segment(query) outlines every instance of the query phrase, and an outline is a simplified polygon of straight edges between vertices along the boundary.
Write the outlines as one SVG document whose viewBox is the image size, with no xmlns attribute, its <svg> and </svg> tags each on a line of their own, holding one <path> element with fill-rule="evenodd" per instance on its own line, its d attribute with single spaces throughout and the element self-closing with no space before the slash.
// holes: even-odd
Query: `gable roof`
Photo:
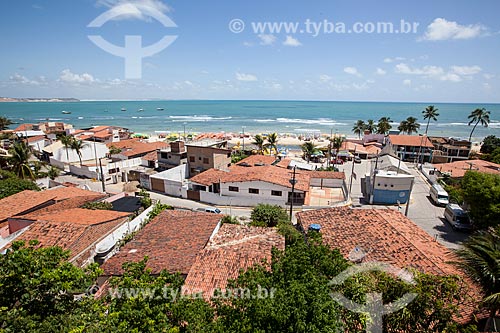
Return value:
<svg viewBox="0 0 500 333">
<path fill-rule="evenodd" d="M 122 140 L 118 142 L 114 142 L 106 144 L 108 148 L 114 147 L 122 150 L 120 154 L 129 157 L 131 156 L 142 155 L 155 151 L 158 149 L 163 149 L 169 147 L 169 143 L 163 142 L 147 142 L 140 139 L 129 139 L 125 140 Z"/>
<path fill-rule="evenodd" d="M 80 208 L 68 208 L 70 209 L 54 211 L 50 210 L 42 212 L 33 213 L 28 215 L 18 216 L 18 218 L 31 219 L 38 221 L 42 221 L 58 223 L 62 223 L 67 222 L 78 225 L 95 225 L 108 222 L 116 219 L 128 217 L 130 213 L 107 210 L 92 210 Z"/>
<path fill-rule="evenodd" d="M 271 251 L 273 247 L 284 250 L 285 246 L 285 241 L 283 236 L 279 234 L 274 228 L 266 228 L 252 227 L 229 224 L 224 224 L 203 250 L 199 252 L 194 263 L 189 272 L 183 287 L 183 292 L 188 294 L 201 293 L 205 299 L 210 299 L 216 289 L 222 290 L 226 288 L 229 279 L 235 279 L 239 276 L 240 270 L 246 270 L 265 259 L 269 264 L 272 256 Z"/>
<path fill-rule="evenodd" d="M 492 162 L 481 160 L 464 160 L 462 161 L 457 161 L 449 163 L 435 164 L 435 168 L 441 172 L 449 172 L 453 178 L 460 178 L 464 176 L 466 172 L 470 170 L 485 173 L 491 174 L 500 175 L 500 164 L 496 164 Z"/>
<path fill-rule="evenodd" d="M 137 233 L 134 239 L 121 248 L 119 252 L 104 263 L 102 267 L 105 275 L 123 275 L 122 265 L 126 262 L 136 262 L 141 260 L 146 256 L 150 257 L 147 264 L 152 274 L 158 274 L 164 269 L 172 273 L 178 272 L 187 275 L 199 251 L 204 248 L 220 221 L 222 215 L 202 212 L 180 211 L 167 210 L 162 212 Z"/>
<path fill-rule="evenodd" d="M 252 166 L 259 165 L 271 165 L 276 162 L 276 157 L 267 155 L 251 155 L 236 163 L 236 165 L 247 165 L 245 164 Z"/>
<path fill-rule="evenodd" d="M 413 135 L 390 135 L 388 136 L 390 141 L 393 145 L 402 146 L 406 146 L 421 147 L 419 146 L 430 148 L 434 148 L 434 147 L 432 143 L 427 136 Z"/>
</svg>

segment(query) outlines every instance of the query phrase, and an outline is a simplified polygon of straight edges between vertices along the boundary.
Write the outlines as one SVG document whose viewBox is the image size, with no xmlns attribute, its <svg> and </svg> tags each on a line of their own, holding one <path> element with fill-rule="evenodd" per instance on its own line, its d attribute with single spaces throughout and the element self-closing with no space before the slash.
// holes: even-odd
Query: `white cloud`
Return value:
<svg viewBox="0 0 500 333">
<path fill-rule="evenodd" d="M 277 39 L 277 37 L 271 34 L 259 34 L 258 37 L 260 40 L 260 44 L 263 45 L 270 45 L 274 44 Z"/>
<path fill-rule="evenodd" d="M 407 58 L 401 57 L 390 58 L 388 57 L 383 60 L 384 63 L 391 63 L 397 61 L 402 61 L 406 59 Z"/>
<path fill-rule="evenodd" d="M 462 81 L 462 78 L 458 75 L 454 73 L 449 72 L 444 75 L 443 75 L 438 78 L 442 81 L 445 81 L 458 82 Z"/>
<path fill-rule="evenodd" d="M 87 73 L 79 74 L 72 73 L 69 69 L 66 69 L 61 72 L 60 78 L 59 76 L 59 81 L 67 83 L 85 84 L 89 84 L 93 83 L 97 81 L 92 75 Z"/>
<path fill-rule="evenodd" d="M 297 39 L 292 36 L 288 35 L 283 43 L 283 45 L 288 46 L 295 47 L 302 46 L 302 43 Z"/>
<path fill-rule="evenodd" d="M 328 82 L 332 80 L 333 78 L 330 76 L 325 74 L 321 74 L 319 78 L 321 82 Z"/>
<path fill-rule="evenodd" d="M 474 65 L 476 66 L 451 66 L 452 71 L 456 74 L 461 75 L 473 75 L 478 73 L 482 70 L 480 66 Z"/>
<path fill-rule="evenodd" d="M 236 75 L 236 79 L 239 81 L 245 81 L 247 82 L 256 81 L 258 80 L 256 76 L 252 74 L 248 74 L 242 73 L 237 72 Z"/>
<path fill-rule="evenodd" d="M 379 75 L 385 75 L 387 72 L 384 70 L 380 68 L 377 68 L 376 70 L 376 74 Z"/>
<path fill-rule="evenodd" d="M 403 79 L 403 85 L 405 86 L 409 86 L 407 87 L 411 86 L 411 80 L 409 79 L 405 79 L 404 81 Z"/>
<path fill-rule="evenodd" d="M 15 73 L 15 74 L 9 77 L 9 80 L 15 83 L 21 84 L 34 85 L 38 85 L 41 83 L 35 80 L 31 80 L 24 76 L 17 73 Z"/>
<path fill-rule="evenodd" d="M 401 63 L 397 65 L 396 64 L 395 69 L 396 73 L 404 74 L 417 75 L 434 76 L 438 75 L 442 75 L 444 72 L 443 68 L 438 66 L 425 66 L 421 68 L 413 68 L 408 65 L 404 63 Z"/>
<path fill-rule="evenodd" d="M 150 14 L 153 12 L 159 12 L 164 14 L 170 11 L 170 9 L 166 4 L 159 0 L 98 0 L 96 5 L 107 7 L 109 8 L 110 16 L 114 16 L 113 20 L 120 20 L 135 19 L 145 21 L 151 21 Z"/>
<path fill-rule="evenodd" d="M 483 73 L 483 77 L 488 80 L 493 78 L 496 76 L 492 74 L 485 73 L 484 75 Z"/>
<path fill-rule="evenodd" d="M 362 76 L 358 71 L 356 67 L 345 67 L 344 70 L 344 72 L 348 74 L 353 75 L 360 77 Z"/>
<path fill-rule="evenodd" d="M 467 25 L 467 26 L 458 24 L 457 22 L 452 21 L 448 21 L 443 18 L 436 18 L 427 28 L 426 32 L 419 40 L 427 40 L 431 41 L 464 39 L 469 39 L 478 37 L 486 33 L 486 28 L 479 24 Z"/>
</svg>

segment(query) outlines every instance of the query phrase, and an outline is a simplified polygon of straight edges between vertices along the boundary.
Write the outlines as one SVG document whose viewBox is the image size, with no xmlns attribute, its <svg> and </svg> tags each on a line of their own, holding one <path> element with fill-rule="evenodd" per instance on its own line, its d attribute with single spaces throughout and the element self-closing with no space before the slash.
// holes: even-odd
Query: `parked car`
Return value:
<svg viewBox="0 0 500 333">
<path fill-rule="evenodd" d="M 450 224 L 454 230 L 467 231 L 473 231 L 473 225 L 466 211 L 465 211 L 457 204 L 448 204 L 445 209 L 444 213 L 444 217 Z"/>
<path fill-rule="evenodd" d="M 361 158 L 359 156 L 355 156 L 353 160 L 355 164 L 356 163 L 361 163 Z"/>
<path fill-rule="evenodd" d="M 197 208 L 196 210 L 198 211 L 212 213 L 217 214 L 221 214 L 221 210 L 215 207 L 206 207 L 204 208 Z"/>
</svg>

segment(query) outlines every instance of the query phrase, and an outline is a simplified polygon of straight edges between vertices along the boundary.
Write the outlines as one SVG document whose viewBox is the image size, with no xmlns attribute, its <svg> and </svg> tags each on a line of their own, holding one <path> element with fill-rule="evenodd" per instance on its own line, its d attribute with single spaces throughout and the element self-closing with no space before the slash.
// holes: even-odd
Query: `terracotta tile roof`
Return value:
<svg viewBox="0 0 500 333">
<path fill-rule="evenodd" d="M 279 161 L 279 162 L 275 164 L 275 166 L 284 168 L 288 168 L 290 164 L 290 163 L 292 160 L 288 158 L 284 158 Z"/>
<path fill-rule="evenodd" d="M 429 139 L 428 137 L 413 135 L 390 135 L 388 136 L 390 141 L 393 145 L 404 146 L 423 147 L 434 148 L 433 144 L 432 143 Z"/>
<path fill-rule="evenodd" d="M 20 214 L 22 214 L 28 211 L 33 210 L 40 206 L 47 205 L 54 201 L 58 194 L 52 193 L 45 193 L 49 191 L 38 192 L 29 190 L 26 190 L 7 197 L 0 200 L 0 222 L 5 220 L 10 217 Z"/>
<path fill-rule="evenodd" d="M 28 123 L 24 124 L 20 124 L 14 131 L 15 132 L 21 131 L 25 131 L 32 130 L 34 125 L 33 124 L 29 124 Z"/>
<path fill-rule="evenodd" d="M 142 160 L 149 161 L 158 161 L 158 155 L 156 151 L 154 151 L 142 156 Z"/>
<path fill-rule="evenodd" d="M 267 155 L 251 155 L 237 163 L 237 165 L 247 164 L 251 166 L 255 166 L 257 164 L 272 165 L 275 161 L 276 163 L 276 157 Z"/>
<path fill-rule="evenodd" d="M 56 201 L 60 201 L 65 199 L 84 196 L 89 196 L 102 197 L 103 195 L 102 193 L 93 191 L 85 190 L 80 188 L 74 187 L 56 187 L 58 188 L 49 189 L 45 191 L 41 192 L 37 192 L 39 193 L 43 193 L 47 192 L 47 194 L 56 195 L 55 199 Z"/>
<path fill-rule="evenodd" d="M 28 143 L 36 142 L 38 141 L 45 140 L 45 136 L 41 136 L 42 135 L 38 136 L 30 137 L 27 139 Z"/>
<path fill-rule="evenodd" d="M 110 126 L 105 126 L 106 125 L 102 126 L 98 126 L 93 128 L 88 131 L 90 131 L 95 133 L 107 130 L 111 128 Z"/>
<path fill-rule="evenodd" d="M 174 211 L 168 210 L 161 213 L 138 232 L 134 239 L 121 248 L 117 254 L 104 263 L 102 267 L 105 275 L 119 275 L 123 273 L 122 265 L 126 262 L 137 262 L 148 256 L 147 267 L 151 269 L 152 274 L 159 274 L 164 268 L 170 272 L 179 272 L 184 275 L 188 273 L 196 258 L 199 251 L 204 248 L 220 220 L 221 215 L 209 213 L 185 211 Z"/>
<path fill-rule="evenodd" d="M 460 178 L 464 176 L 466 172 L 470 170 L 491 174 L 500 175 L 500 165 L 490 162 L 482 160 L 465 160 L 461 161 L 457 161 L 449 163 L 435 164 L 435 168 L 441 172 L 446 172 L 450 173 L 452 178 Z"/>
<path fill-rule="evenodd" d="M 297 213 L 297 220 L 306 231 L 311 224 L 320 224 L 323 241 L 331 247 L 336 248 L 347 258 L 356 247 L 362 249 L 366 254 L 363 261 L 378 261 L 391 264 L 399 268 L 413 268 L 423 272 L 438 275 L 445 275 L 456 274 L 464 277 L 463 273 L 455 266 L 449 263 L 457 259 L 449 250 L 435 240 L 412 221 L 397 211 L 388 209 L 353 209 L 345 208 L 330 208 Z M 462 322 L 467 321 L 476 310 L 480 293 L 479 288 L 465 276 L 464 283 L 468 294 L 472 298 L 463 304 L 459 304 L 463 315 L 456 320 Z"/>
<path fill-rule="evenodd" d="M 107 138 L 113 136 L 113 133 L 110 133 L 106 131 L 100 131 L 102 132 L 98 132 L 93 135 L 97 138 Z"/>
<path fill-rule="evenodd" d="M 38 212 L 22 216 L 17 216 L 17 218 L 26 219 L 32 219 L 38 221 L 42 221 L 60 223 L 69 222 L 73 224 L 90 225 L 94 225 L 107 222 L 121 218 L 125 218 L 131 215 L 130 213 L 119 212 L 110 210 L 93 210 L 78 208 L 70 208 L 68 209 L 55 211 L 50 209 L 43 212 Z"/>
<path fill-rule="evenodd" d="M 210 185 L 216 183 L 261 181 L 291 188 L 290 179 L 293 175 L 291 170 L 269 165 L 263 166 L 253 166 L 247 167 L 239 165 L 230 166 L 229 171 L 225 171 L 210 169 L 195 176 L 190 179 L 192 182 L 204 185 Z M 296 174 L 297 183 L 294 187 L 298 190 L 305 191 L 309 191 L 309 177 L 307 173 L 302 171 L 297 171 Z"/>
<path fill-rule="evenodd" d="M 273 228 L 260 228 L 228 224 L 224 224 L 213 238 L 204 249 L 200 251 L 193 265 L 190 270 L 183 287 L 183 292 L 190 294 L 198 293 L 202 292 L 205 299 L 210 299 L 216 289 L 225 290 L 228 280 L 237 278 L 241 270 L 245 270 L 265 260 L 270 263 L 272 254 L 271 251 L 273 247 L 284 250 L 285 246 L 285 239 Z"/>
<path fill-rule="evenodd" d="M 345 173 L 343 172 L 323 171 L 300 171 L 307 174 L 308 174 L 310 178 L 333 179 L 345 179 Z"/>
<path fill-rule="evenodd" d="M 36 220 L 39 215 L 51 212 L 62 211 L 74 208 L 78 208 L 85 204 L 85 203 L 90 202 L 96 201 L 107 196 L 103 194 L 102 195 L 96 194 L 98 195 L 92 195 L 75 197 L 66 199 L 58 202 L 52 205 L 42 208 L 31 213 L 20 216 L 23 218 L 32 220 Z"/>
<path fill-rule="evenodd" d="M 140 155 L 144 155 L 150 152 L 156 151 L 158 149 L 164 149 L 169 147 L 169 144 L 165 142 L 153 142 L 149 143 L 140 139 L 129 139 L 125 140 L 122 140 L 118 142 L 107 143 L 108 148 L 114 147 L 123 150 L 120 154 L 128 157 L 133 156 Z"/>
</svg>

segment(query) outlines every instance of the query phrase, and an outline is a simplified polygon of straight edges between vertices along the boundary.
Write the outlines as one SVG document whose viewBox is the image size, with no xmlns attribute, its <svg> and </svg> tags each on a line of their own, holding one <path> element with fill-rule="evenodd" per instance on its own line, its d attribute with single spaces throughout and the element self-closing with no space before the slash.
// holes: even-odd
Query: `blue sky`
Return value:
<svg viewBox="0 0 500 333">
<path fill-rule="evenodd" d="M 500 49 L 500 23 L 497 16 L 500 11 L 500 2 L 493 0 L 467 1 L 461 0 L 425 1 L 350 1 L 318 0 L 309 2 L 276 0 L 236 1 L 177 0 L 173 1 L 145 0 L 19 0 L 0 2 L 0 28 L 3 48 L 0 54 L 0 96 L 25 97 L 74 97 L 82 99 L 272 99 L 439 102 L 500 102 L 500 63 L 497 59 Z M 160 52 L 142 59 L 142 79 L 125 78 L 124 59 L 105 52 L 90 41 L 87 35 L 99 35 L 110 43 L 123 47 L 126 35 L 141 35 L 143 46 L 152 45 L 166 35 L 178 37 L 172 44 Z M 368 29 L 382 22 L 390 22 L 395 30 L 399 30 L 401 20 L 419 25 L 413 33 L 340 33 L 352 29 L 357 21 Z M 255 31 L 253 25 L 267 23 L 297 23 L 297 31 Z M 99 15 L 110 11 L 122 14 L 98 27 L 87 27 Z M 144 7 L 169 17 L 178 27 L 167 27 L 145 12 Z M 233 33 L 229 25 L 235 18 L 245 23 L 244 31 Z M 337 33 L 328 33 L 324 22 L 336 24 Z M 317 34 L 311 33 L 314 26 L 320 28 Z M 242 28 L 238 23 L 232 28 Z"/>
</svg>

